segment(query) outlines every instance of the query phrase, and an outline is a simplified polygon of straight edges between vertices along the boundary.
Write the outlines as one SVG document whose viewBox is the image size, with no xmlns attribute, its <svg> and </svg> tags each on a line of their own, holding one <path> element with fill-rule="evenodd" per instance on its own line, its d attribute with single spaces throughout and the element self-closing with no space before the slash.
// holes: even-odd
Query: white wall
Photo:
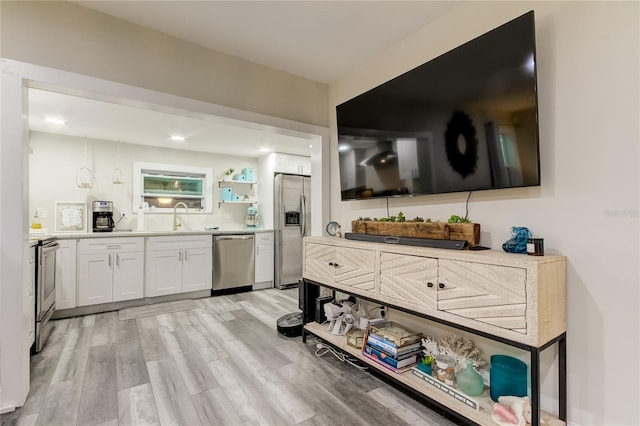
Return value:
<svg viewBox="0 0 640 426">
<path fill-rule="evenodd" d="M 471 196 L 469 216 L 482 226 L 481 244 L 498 249 L 509 237 L 510 226 L 528 226 L 537 236 L 544 237 L 546 252 L 566 255 L 568 259 L 568 414 L 570 422 L 585 425 L 638 425 L 639 413 L 639 294 L 639 151 L 640 38 L 638 2 L 466 2 L 397 45 L 377 55 L 330 86 L 330 108 L 332 128 L 332 192 L 331 217 L 348 230 L 350 221 L 360 216 L 387 216 L 385 200 L 341 202 L 335 124 L 335 106 L 530 10 L 535 10 L 536 18 L 542 186 L 534 188 L 477 192 Z M 390 199 L 390 213 L 404 212 L 407 217 L 420 216 L 445 220 L 452 214 L 464 215 L 466 193 Z"/>
<path fill-rule="evenodd" d="M 328 126 L 327 103 L 328 85 L 254 63 L 200 46 L 66 1 L 1 1 L 1 26 L 0 49 L 4 58 L 63 70 L 235 108 L 321 126 Z"/>
<path fill-rule="evenodd" d="M 116 142 L 87 139 L 87 166 L 95 173 L 96 181 L 92 189 L 79 189 L 76 184 L 76 173 L 84 164 L 84 139 L 31 131 L 29 144 L 32 152 L 29 156 L 29 212 L 32 217 L 36 208 L 46 208 L 48 217 L 40 221 L 51 232 L 54 228 L 54 207 L 56 201 L 74 201 L 87 203 L 89 211 L 92 200 L 109 200 L 114 202 L 115 221 L 125 212 L 125 217 L 117 226 L 122 229 L 136 229 L 136 206 L 132 206 L 132 162 L 137 161 L 174 165 L 212 168 L 214 180 L 222 178 L 226 169 L 233 168 L 238 172 L 247 167 L 257 169 L 257 160 L 253 158 L 229 156 L 165 148 L 156 148 L 125 143 L 120 143 L 119 161 Z M 186 227 L 193 229 L 202 229 L 213 226 L 224 228 L 242 228 L 248 204 L 226 204 L 219 206 L 217 202 L 220 198 L 217 182 L 213 190 L 214 205 L 212 214 L 196 213 L 180 215 Z M 172 227 L 172 213 L 146 213 L 144 222 L 146 230 L 166 230 Z M 122 173 L 124 184 L 112 184 L 112 173 L 118 163 Z M 249 190 L 248 186 L 237 185 L 235 191 Z M 248 195 L 255 199 L 253 190 Z"/>
</svg>

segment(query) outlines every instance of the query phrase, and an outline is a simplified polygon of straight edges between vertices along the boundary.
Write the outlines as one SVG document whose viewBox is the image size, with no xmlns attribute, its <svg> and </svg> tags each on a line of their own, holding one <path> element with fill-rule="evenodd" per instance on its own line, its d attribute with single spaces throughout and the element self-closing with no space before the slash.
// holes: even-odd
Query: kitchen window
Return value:
<svg viewBox="0 0 640 426">
<path fill-rule="evenodd" d="M 196 167 L 134 162 L 133 205 L 134 210 L 144 203 L 148 204 L 150 212 L 170 212 L 177 202 L 183 202 L 192 210 L 196 212 L 212 213 L 212 179 L 213 171 L 209 168 L 200 168 Z"/>
</svg>

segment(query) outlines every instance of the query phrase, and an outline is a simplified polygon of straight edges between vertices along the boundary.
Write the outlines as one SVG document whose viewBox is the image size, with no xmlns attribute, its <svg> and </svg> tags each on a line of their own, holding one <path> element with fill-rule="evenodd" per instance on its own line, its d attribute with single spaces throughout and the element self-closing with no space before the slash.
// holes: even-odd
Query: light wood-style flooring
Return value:
<svg viewBox="0 0 640 426">
<path fill-rule="evenodd" d="M 43 351 L 31 358 L 31 390 L 25 406 L 0 418 L 1 425 L 102 425 L 106 426 L 151 425 L 451 425 L 451 422 L 375 377 L 327 355 L 321 358 L 315 355 L 315 343 L 311 338 L 305 345 L 299 338 L 286 338 L 276 332 L 276 319 L 287 313 L 297 311 L 297 289 L 284 290 L 271 289 L 246 293 L 208 298 L 176 304 L 157 305 L 54 321 L 54 328 Z"/>
</svg>

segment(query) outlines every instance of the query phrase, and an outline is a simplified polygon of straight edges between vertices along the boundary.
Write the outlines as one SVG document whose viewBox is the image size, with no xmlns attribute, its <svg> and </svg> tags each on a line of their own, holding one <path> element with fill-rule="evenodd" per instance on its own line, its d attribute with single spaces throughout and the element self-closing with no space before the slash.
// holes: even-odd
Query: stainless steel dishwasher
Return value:
<svg viewBox="0 0 640 426">
<path fill-rule="evenodd" d="M 248 286 L 253 286 L 255 279 L 254 234 L 248 235 L 226 235 L 214 236 L 213 253 L 214 264 L 213 269 L 213 291 L 230 289 Z"/>
</svg>

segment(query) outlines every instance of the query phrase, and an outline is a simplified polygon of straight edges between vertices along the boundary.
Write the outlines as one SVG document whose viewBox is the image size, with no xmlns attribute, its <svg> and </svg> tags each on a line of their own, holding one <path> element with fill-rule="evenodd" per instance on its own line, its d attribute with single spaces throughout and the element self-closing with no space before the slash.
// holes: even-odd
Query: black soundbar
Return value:
<svg viewBox="0 0 640 426">
<path fill-rule="evenodd" d="M 354 233 L 345 233 L 345 238 L 347 239 L 363 241 L 376 242 L 414 246 L 461 250 L 465 248 L 466 244 L 466 240 L 455 240 L 433 239 L 422 238 L 400 237 L 375 235 Z"/>
</svg>

